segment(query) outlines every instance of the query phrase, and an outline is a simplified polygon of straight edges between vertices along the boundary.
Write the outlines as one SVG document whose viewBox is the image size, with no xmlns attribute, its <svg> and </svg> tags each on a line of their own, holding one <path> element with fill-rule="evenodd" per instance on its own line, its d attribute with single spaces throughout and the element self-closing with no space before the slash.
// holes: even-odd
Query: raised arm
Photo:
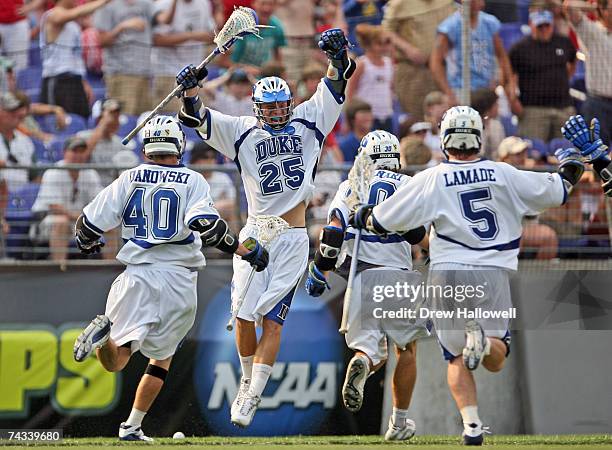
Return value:
<svg viewBox="0 0 612 450">
<path fill-rule="evenodd" d="M 342 30 L 337 28 L 324 31 L 321 35 L 320 41 L 318 43 L 319 48 L 326 53 L 329 61 L 328 70 L 326 76 L 330 88 L 338 98 L 344 98 L 348 80 L 353 74 L 356 68 L 356 63 L 348 55 L 347 48 L 349 43 Z"/>
</svg>

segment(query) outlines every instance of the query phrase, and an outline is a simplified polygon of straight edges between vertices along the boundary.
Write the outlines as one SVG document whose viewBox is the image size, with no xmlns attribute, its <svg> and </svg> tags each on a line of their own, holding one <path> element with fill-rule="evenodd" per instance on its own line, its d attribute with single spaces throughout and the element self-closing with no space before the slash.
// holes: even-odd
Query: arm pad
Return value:
<svg viewBox="0 0 612 450">
<path fill-rule="evenodd" d="M 182 97 L 183 105 L 178 114 L 179 121 L 184 125 L 191 128 L 197 128 L 202 126 L 206 123 L 205 119 L 208 112 L 201 99 L 197 95 L 194 97 Z"/>
<path fill-rule="evenodd" d="M 426 234 L 426 229 L 422 225 L 421 227 L 413 229 L 401 235 L 403 239 L 409 243 L 409 244 L 413 245 L 417 244 L 422 241 Z"/>
<path fill-rule="evenodd" d="M 237 249 L 239 245 L 238 238 L 231 230 L 226 221 L 219 217 L 210 219 L 204 218 L 199 218 L 194 220 L 189 224 L 189 228 L 200 233 L 203 246 L 211 247 L 215 247 L 226 253 L 233 254 Z"/>
<path fill-rule="evenodd" d="M 563 182 L 568 193 L 570 193 L 575 185 L 578 183 L 584 171 L 584 164 L 580 161 L 570 159 L 563 162 L 558 168 L 558 172 L 563 180 Z"/>
<path fill-rule="evenodd" d="M 321 230 L 320 239 L 320 246 L 315 255 L 314 260 L 315 266 L 321 271 L 326 271 L 334 269 L 339 255 L 344 238 L 344 234 L 341 228 L 333 226 L 326 226 Z"/>
<path fill-rule="evenodd" d="M 95 231 L 88 227 L 84 220 L 84 216 L 82 213 L 78 218 L 75 227 L 75 236 L 79 239 L 84 243 L 90 243 L 100 239 L 101 235 Z"/>
<path fill-rule="evenodd" d="M 329 59 L 329 65 L 326 77 L 329 81 L 330 86 L 338 96 L 344 96 L 348 80 L 352 75 L 356 69 L 356 65 L 355 61 L 348 57 L 346 50 L 343 54 L 341 59 Z"/>
</svg>

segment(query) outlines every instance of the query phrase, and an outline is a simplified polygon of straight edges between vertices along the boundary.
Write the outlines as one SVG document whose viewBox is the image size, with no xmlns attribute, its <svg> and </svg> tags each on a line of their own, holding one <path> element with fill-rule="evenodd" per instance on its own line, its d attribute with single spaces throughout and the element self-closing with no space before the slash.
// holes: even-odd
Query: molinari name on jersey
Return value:
<svg viewBox="0 0 612 450">
<path fill-rule="evenodd" d="M 255 144 L 256 154 L 256 162 L 259 163 L 269 158 L 280 155 L 297 154 L 301 155 L 303 152 L 303 146 L 301 136 L 297 135 L 279 135 L 275 136 L 271 136 Z"/>
<path fill-rule="evenodd" d="M 496 181 L 494 169 L 482 168 L 473 168 L 469 169 L 464 169 L 455 171 L 451 173 L 444 173 L 445 185 L 446 187 L 476 183 L 486 181 Z"/>
<path fill-rule="evenodd" d="M 155 184 L 169 182 L 173 183 L 186 184 L 191 174 L 172 170 L 162 170 L 138 169 L 130 172 L 129 176 L 130 182 L 138 182 Z"/>
</svg>

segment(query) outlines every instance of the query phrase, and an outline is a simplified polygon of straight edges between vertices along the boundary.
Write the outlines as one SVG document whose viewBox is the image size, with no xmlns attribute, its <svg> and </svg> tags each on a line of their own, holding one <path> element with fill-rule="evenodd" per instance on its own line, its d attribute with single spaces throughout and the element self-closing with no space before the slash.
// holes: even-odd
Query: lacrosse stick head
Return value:
<svg viewBox="0 0 612 450">
<path fill-rule="evenodd" d="M 258 231 L 258 241 L 265 247 L 270 243 L 283 231 L 291 227 L 288 223 L 280 217 L 271 215 L 261 215 L 255 217 L 254 223 Z"/>
<path fill-rule="evenodd" d="M 355 159 L 353 166 L 349 172 L 348 179 L 350 193 L 347 199 L 348 206 L 351 210 L 355 210 L 360 206 L 368 203 L 368 197 L 370 181 L 374 171 L 374 165 L 372 159 L 364 152 L 360 152 Z"/>
<path fill-rule="evenodd" d="M 218 52 L 225 53 L 237 39 L 242 39 L 242 37 L 248 34 L 253 34 L 259 37 L 259 31 L 258 18 L 256 13 L 253 9 L 246 7 L 237 7 L 232 13 L 224 25 L 222 29 L 218 32 L 213 40 L 217 47 Z"/>
</svg>

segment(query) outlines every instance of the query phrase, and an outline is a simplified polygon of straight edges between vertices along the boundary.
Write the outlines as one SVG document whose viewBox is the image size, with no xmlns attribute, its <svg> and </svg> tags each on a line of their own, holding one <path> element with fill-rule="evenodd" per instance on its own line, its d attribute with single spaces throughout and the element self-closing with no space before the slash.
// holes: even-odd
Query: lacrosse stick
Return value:
<svg viewBox="0 0 612 450">
<path fill-rule="evenodd" d="M 259 29 L 270 27 L 263 25 L 258 25 L 255 11 L 246 7 L 239 7 L 233 11 L 221 30 L 212 41 L 216 44 L 216 48 L 196 67 L 196 72 L 198 72 L 207 65 L 218 55 L 226 52 L 234 43 L 237 39 L 241 39 L 248 34 L 252 34 L 259 38 Z M 177 85 L 172 92 L 167 95 L 146 117 L 143 121 L 138 124 L 121 142 L 125 145 L 139 132 L 150 119 L 156 115 L 175 97 L 180 97 L 183 91 L 182 85 Z"/>
<path fill-rule="evenodd" d="M 347 203 L 350 209 L 354 211 L 368 202 L 367 196 L 369 191 L 369 185 L 373 170 L 372 162 L 369 156 L 364 152 L 360 152 L 356 158 L 354 164 L 349 173 L 348 178 L 350 193 L 347 199 Z M 346 335 L 348 323 L 348 310 L 353 291 L 355 275 L 357 271 L 358 255 L 362 231 L 361 229 L 357 229 L 353 247 L 351 263 L 348 277 L 347 286 L 344 297 L 343 304 L 341 324 L 339 332 Z"/>
<path fill-rule="evenodd" d="M 271 215 L 261 215 L 255 217 L 255 226 L 257 229 L 257 239 L 264 248 L 268 249 L 270 243 L 285 230 L 290 228 L 289 224 L 280 217 Z M 244 287 L 236 302 L 236 306 L 231 309 L 231 317 L 226 326 L 227 331 L 232 331 L 234 323 L 241 308 L 256 271 L 254 267 L 252 267 Z"/>
</svg>

